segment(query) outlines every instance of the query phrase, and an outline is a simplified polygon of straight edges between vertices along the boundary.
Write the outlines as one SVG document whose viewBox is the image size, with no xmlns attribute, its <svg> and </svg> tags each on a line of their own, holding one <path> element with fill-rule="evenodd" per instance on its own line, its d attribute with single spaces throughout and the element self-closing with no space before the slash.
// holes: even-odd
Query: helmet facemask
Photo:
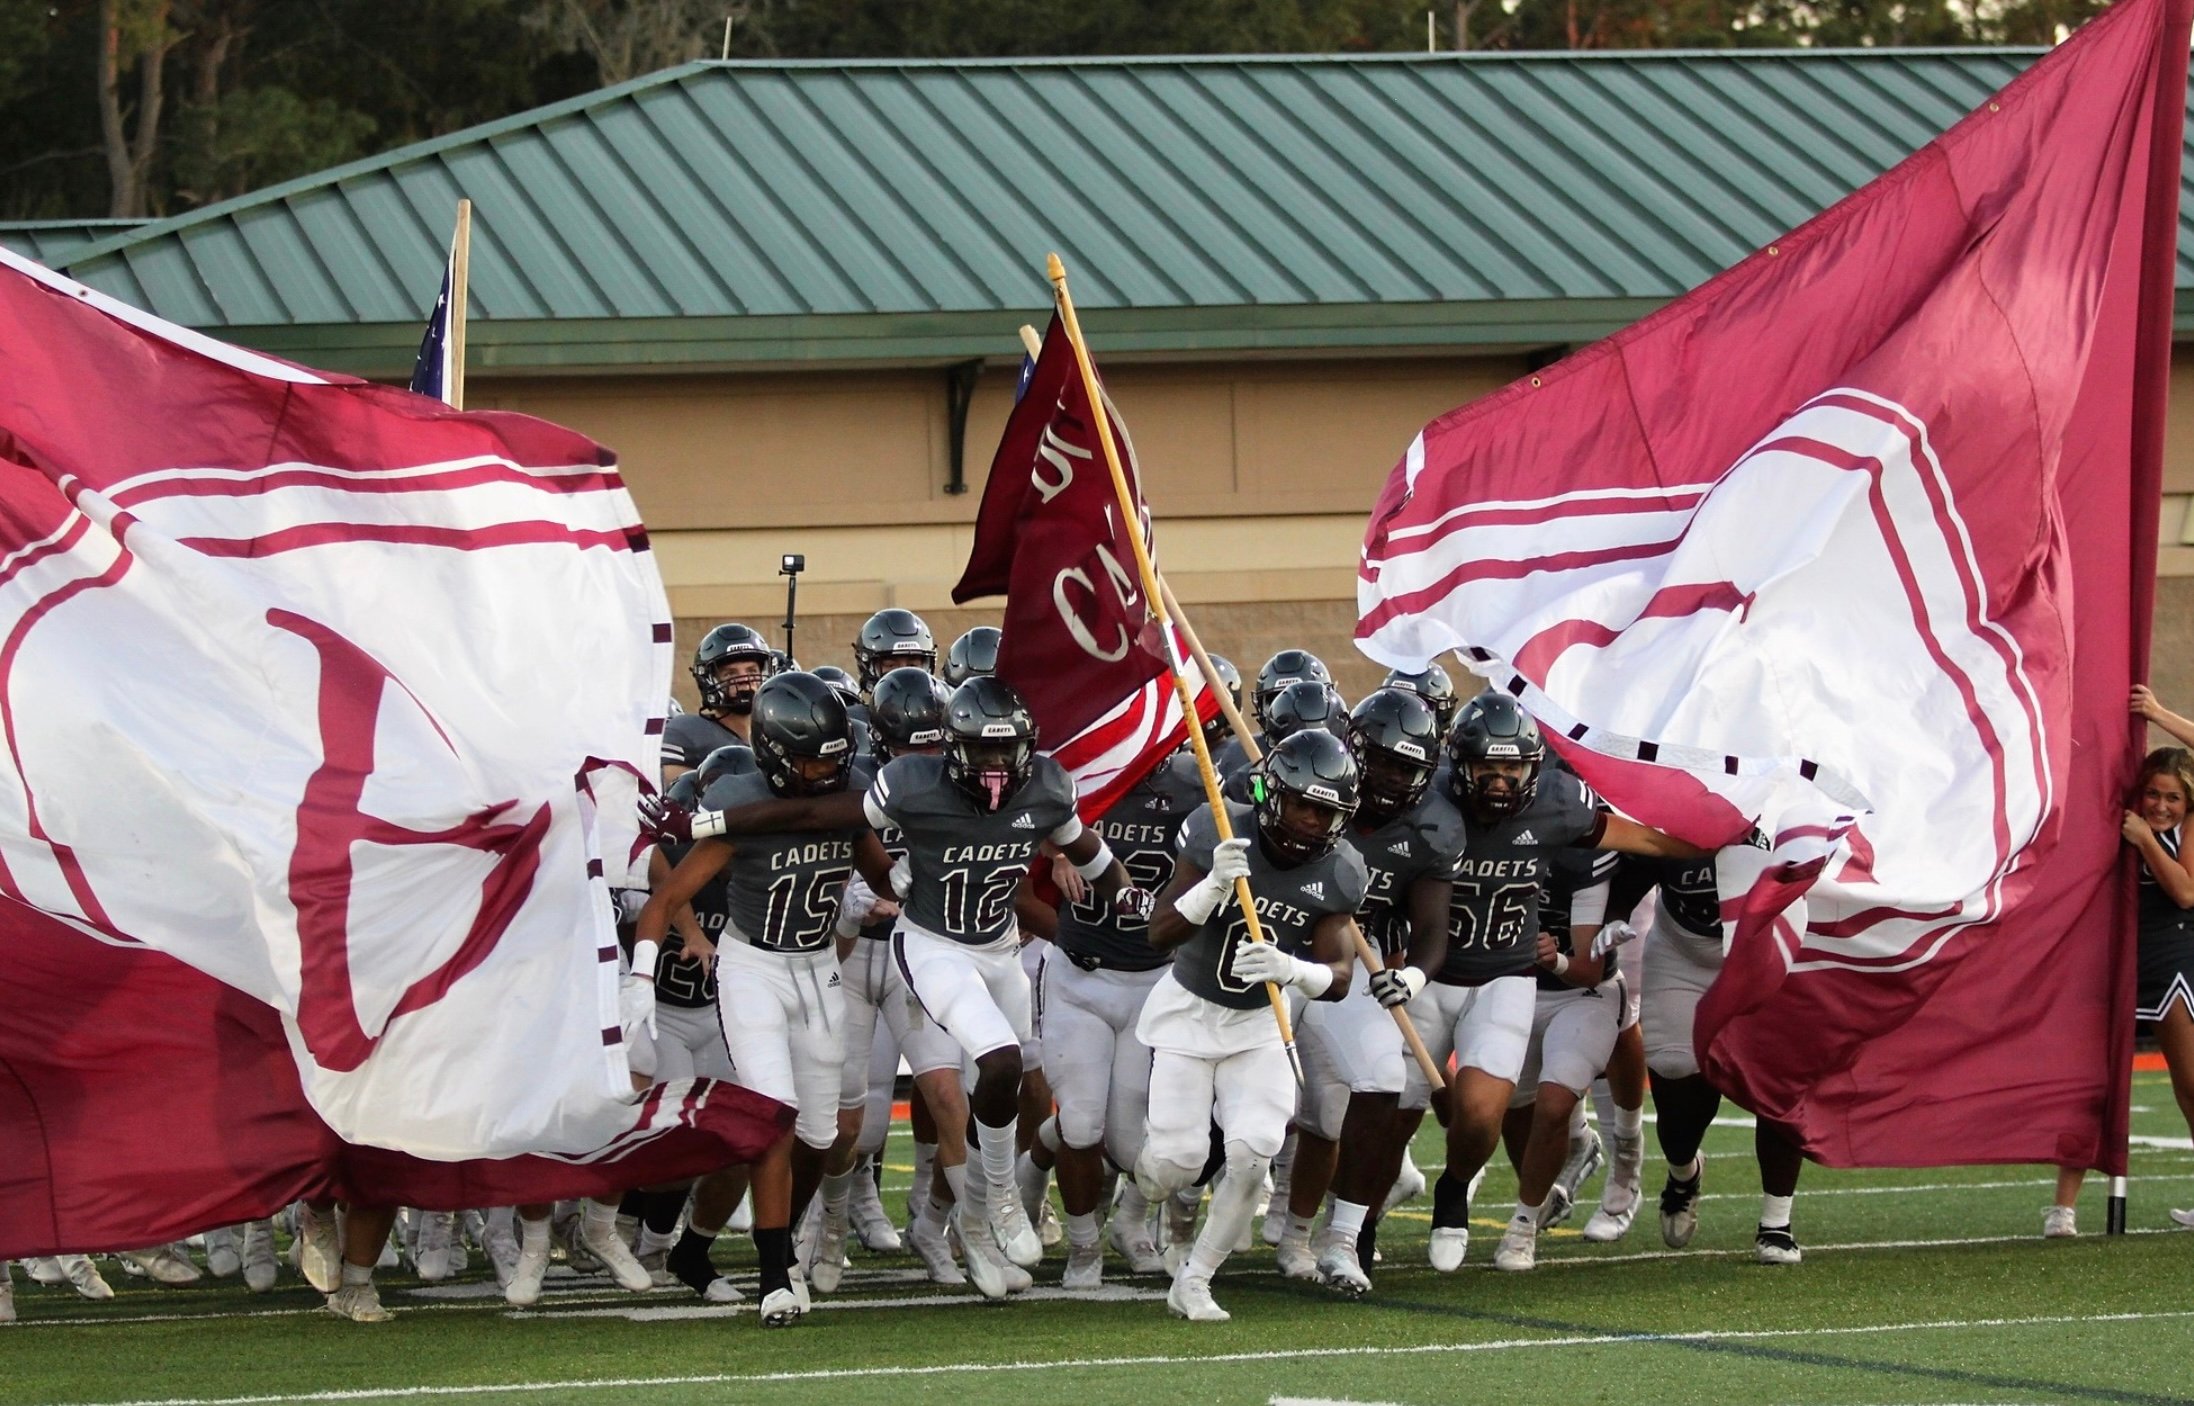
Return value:
<svg viewBox="0 0 2194 1406">
<path fill-rule="evenodd" d="M 1027 739 L 1014 737 L 972 738 L 954 736 L 945 745 L 949 777 L 987 812 L 998 812 L 1025 784 L 1033 768 L 1034 745 Z"/>
</svg>

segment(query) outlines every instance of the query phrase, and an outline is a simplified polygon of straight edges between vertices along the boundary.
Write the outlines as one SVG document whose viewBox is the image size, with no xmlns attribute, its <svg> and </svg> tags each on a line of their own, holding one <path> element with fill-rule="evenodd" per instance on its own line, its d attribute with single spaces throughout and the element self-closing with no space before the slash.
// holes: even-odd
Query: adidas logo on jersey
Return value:
<svg viewBox="0 0 2194 1406">
<path fill-rule="evenodd" d="M 1300 891 L 1304 896 L 1323 901 L 1325 895 L 1322 880 L 1307 883 L 1301 886 Z"/>
<path fill-rule="evenodd" d="M 1031 814 L 1025 812 L 1015 817 L 1011 824 L 1011 828 L 1022 829 L 1035 829 L 1035 822 Z"/>
<path fill-rule="evenodd" d="M 1389 853 L 1397 855 L 1408 856 L 1411 852 L 1411 846 L 1408 840 L 1404 839 L 1395 841 L 1389 848 Z"/>
<path fill-rule="evenodd" d="M 1516 835 L 1512 843 L 1520 845 L 1531 845 L 1539 843 L 1528 828 Z"/>
</svg>

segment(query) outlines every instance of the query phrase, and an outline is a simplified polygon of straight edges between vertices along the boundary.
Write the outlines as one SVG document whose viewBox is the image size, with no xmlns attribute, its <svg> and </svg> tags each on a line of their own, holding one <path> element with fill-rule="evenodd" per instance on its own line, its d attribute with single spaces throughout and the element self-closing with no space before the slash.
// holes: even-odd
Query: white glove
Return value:
<svg viewBox="0 0 2194 1406">
<path fill-rule="evenodd" d="M 650 893 L 648 889 L 618 888 L 611 891 L 615 903 L 617 919 L 621 924 L 635 922 L 649 899 Z"/>
<path fill-rule="evenodd" d="M 621 980 L 619 992 L 619 1016 L 622 1033 L 627 1044 L 634 1044 L 643 1031 L 652 1040 L 657 1033 L 655 987 L 651 977 L 629 972 Z"/>
<path fill-rule="evenodd" d="M 1324 993 L 1332 983 L 1333 973 L 1328 965 L 1301 960 L 1286 953 L 1273 943 L 1252 941 L 1245 935 L 1238 941 L 1232 965 L 1236 974 L 1253 982 L 1267 982 L 1300 990 L 1313 999 Z"/>
<path fill-rule="evenodd" d="M 893 865 L 888 876 L 894 896 L 901 899 L 907 897 L 911 884 L 911 856 L 902 855 Z"/>
<path fill-rule="evenodd" d="M 1369 991 L 1382 1007 L 1391 1008 L 1406 1005 L 1420 994 L 1427 982 L 1426 974 L 1417 967 L 1406 966 L 1390 967 L 1369 976 Z"/>
<path fill-rule="evenodd" d="M 1592 957 L 1601 957 L 1621 946 L 1637 939 L 1642 935 L 1624 919 L 1615 919 L 1604 924 L 1595 936 L 1591 950 Z"/>
<path fill-rule="evenodd" d="M 838 937 L 849 939 L 857 936 L 866 923 L 879 901 L 874 892 L 860 875 L 856 874 L 848 879 L 842 893 L 835 928 Z"/>
<path fill-rule="evenodd" d="M 1198 926 L 1205 924 L 1224 902 L 1233 889 L 1235 880 L 1247 877 L 1249 870 L 1247 837 L 1221 841 L 1214 849 L 1210 872 L 1201 880 L 1178 896 L 1174 902 L 1175 909 L 1191 924 Z"/>
</svg>

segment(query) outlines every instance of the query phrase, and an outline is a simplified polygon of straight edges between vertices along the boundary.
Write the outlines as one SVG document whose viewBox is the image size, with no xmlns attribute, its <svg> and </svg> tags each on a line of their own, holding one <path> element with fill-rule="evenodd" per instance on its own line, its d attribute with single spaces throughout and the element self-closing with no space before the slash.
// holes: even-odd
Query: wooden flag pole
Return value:
<svg viewBox="0 0 2194 1406">
<path fill-rule="evenodd" d="M 1047 273 L 1093 415 L 1099 444 L 1110 472 L 1148 605 L 1166 642 L 1168 668 L 1188 724 L 1187 731 L 1220 842 L 1234 839 L 1225 801 L 1198 718 L 1193 696 L 1144 534 L 1140 509 L 1128 484 L 1111 431 L 1109 413 L 1068 292 L 1063 263 L 1055 253 L 1047 258 Z M 1298 1085 L 1306 1082 L 1285 995 L 1276 984 L 1264 983 L 1282 1043 Z M 1245 876 L 1235 880 L 1235 896 L 1251 942 L 1266 941 Z"/>
<path fill-rule="evenodd" d="M 457 409 L 463 409 L 466 354 L 465 337 L 469 274 L 469 248 L 472 219 L 472 203 L 468 198 L 459 200 L 451 263 L 451 300 L 448 331 L 449 385 L 445 388 L 448 404 Z"/>
<path fill-rule="evenodd" d="M 1152 571 L 1158 582 L 1158 598 L 1172 624 L 1178 627 L 1234 735 L 1240 739 L 1246 756 L 1253 765 L 1262 759 L 1252 732 L 1169 585 L 1153 566 Z M 1446 1087 L 1445 1072 L 1433 1058 L 1404 1008 L 1391 1006 L 1390 1011 L 1409 1050 L 1434 1088 Z M 1369 975 L 1385 970 L 1383 962 L 1358 925 L 1350 925 L 1358 959 Z M 1032 358 L 1041 354 L 1041 336 L 1025 323 L 1018 329 L 1023 346 Z"/>
</svg>

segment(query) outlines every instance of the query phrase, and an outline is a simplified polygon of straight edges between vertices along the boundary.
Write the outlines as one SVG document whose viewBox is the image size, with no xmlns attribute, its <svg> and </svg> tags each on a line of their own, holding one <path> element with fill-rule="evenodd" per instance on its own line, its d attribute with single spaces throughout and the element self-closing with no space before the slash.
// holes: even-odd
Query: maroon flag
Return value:
<svg viewBox="0 0 2194 1406">
<path fill-rule="evenodd" d="M 1153 628 L 1133 549 L 1071 344 L 1062 323 L 1054 316 L 995 454 L 981 504 L 969 563 L 952 595 L 956 603 L 999 593 L 1008 597 L 997 673 L 1029 702 L 1046 747 L 1075 778 L 1083 816 L 1092 819 L 1186 739 L 1162 636 Z M 1142 513 L 1138 466 L 1124 425 L 1106 398 L 1111 431 L 1137 512 Z M 1209 718 L 1218 705 L 1191 668 L 1200 715 Z"/>
<path fill-rule="evenodd" d="M 2132 1000 L 2131 882 L 2116 823 L 2138 745 L 2123 700 L 2147 666 L 2188 56 L 2188 0 L 2125 0 L 1920 152 L 1835 207 L 1644 322 L 1426 428 L 1389 482 L 1366 535 L 1358 639 L 1376 659 L 1412 665 L 1451 648 L 1527 703 L 1580 773 L 1625 811 L 1697 842 L 1716 844 L 1729 956 L 1694 1031 L 1704 1070 L 1828 1163 L 2061 1162 L 2122 1171 Z"/>
</svg>

